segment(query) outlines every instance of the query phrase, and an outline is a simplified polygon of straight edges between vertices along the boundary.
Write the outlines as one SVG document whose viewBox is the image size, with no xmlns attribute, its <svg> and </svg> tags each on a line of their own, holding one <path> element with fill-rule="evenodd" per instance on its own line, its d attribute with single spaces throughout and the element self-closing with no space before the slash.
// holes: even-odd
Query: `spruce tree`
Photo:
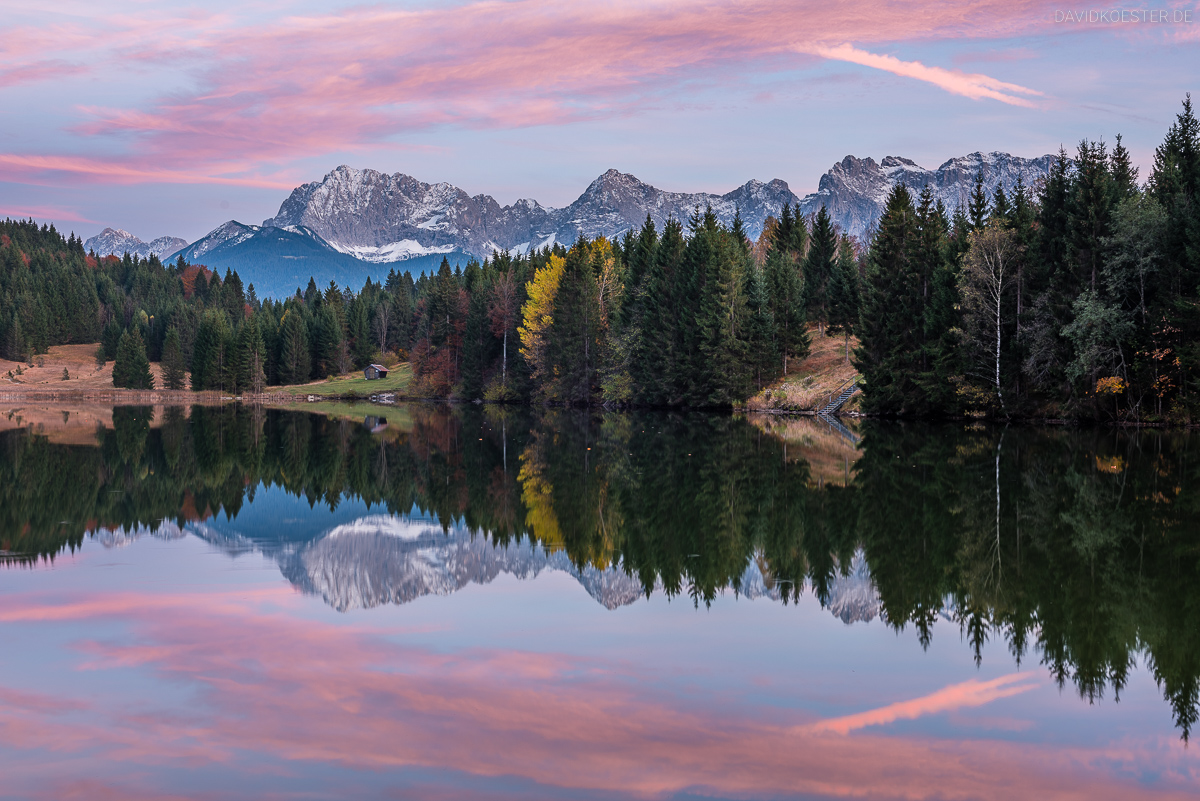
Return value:
<svg viewBox="0 0 1200 801">
<path fill-rule="evenodd" d="M 355 367 L 360 369 L 369 364 L 375 352 L 374 343 L 371 336 L 367 303 L 361 295 L 351 302 L 348 313 L 348 326 L 353 358 Z"/>
<path fill-rule="evenodd" d="M 743 339 L 745 343 L 747 363 L 750 367 L 754 389 L 759 391 L 779 374 L 779 362 L 774 335 L 775 323 L 771 314 L 770 301 L 762 269 L 749 257 L 742 274 L 742 292 L 746 306 L 746 321 L 743 327 Z"/>
<path fill-rule="evenodd" d="M 805 326 L 805 317 L 803 309 L 803 288 L 799 268 L 791 251 L 773 243 L 766 260 L 765 273 L 772 314 L 776 328 L 775 342 L 781 361 L 780 375 L 787 375 L 789 359 L 803 358 L 809 350 L 810 342 Z"/>
<path fill-rule="evenodd" d="M 672 381 L 676 356 L 676 326 L 681 322 L 675 305 L 676 293 L 674 286 L 681 269 L 686 245 L 679 220 L 671 218 L 665 224 L 662 237 L 654 249 L 654 257 L 649 263 L 641 300 L 643 307 L 641 329 L 633 345 L 630 369 L 635 387 L 635 395 L 640 402 L 652 405 L 662 405 L 680 401 L 683 393 Z"/>
<path fill-rule="evenodd" d="M 841 333 L 844 338 L 845 362 L 850 364 L 849 338 L 856 330 L 859 318 L 860 302 L 858 265 L 851 242 L 846 237 L 839 241 L 838 255 L 829 289 L 829 316 L 828 333 Z"/>
<path fill-rule="evenodd" d="M 699 358 L 696 363 L 691 400 L 699 406 L 727 406 L 749 394 L 750 372 L 747 368 L 747 350 L 740 327 L 746 318 L 745 303 L 738 280 L 738 273 L 746 254 L 743 248 L 728 232 L 713 225 L 703 229 L 695 235 L 710 240 L 696 323 Z"/>
<path fill-rule="evenodd" d="M 1138 192 L 1138 168 L 1133 165 L 1131 156 L 1128 150 L 1124 147 L 1121 134 L 1116 134 L 1116 143 L 1110 156 L 1110 172 L 1112 176 L 1115 191 L 1119 200 L 1135 196 Z"/>
<path fill-rule="evenodd" d="M 897 183 L 889 194 L 879 230 L 870 248 L 863 287 L 859 328 L 860 347 L 855 351 L 854 364 L 861 373 L 864 392 L 864 406 L 867 411 L 887 415 L 907 413 L 913 404 L 920 358 L 921 284 L 914 260 L 914 248 L 919 239 L 918 221 L 907 188 Z"/>
<path fill-rule="evenodd" d="M 286 310 L 281 321 L 279 334 L 280 350 L 278 373 L 280 384 L 301 384 L 309 381 L 311 369 L 310 352 L 306 321 L 300 307 L 294 306 Z"/>
<path fill-rule="evenodd" d="M 977 173 L 968 205 L 968 214 L 972 230 L 981 230 L 986 225 L 988 217 L 988 200 L 984 188 L 984 180 L 982 168 Z"/>
<path fill-rule="evenodd" d="M 462 353 L 462 395 L 468 399 L 482 398 L 484 386 L 484 372 L 488 363 L 493 340 L 491 336 L 487 312 L 491 281 L 485 277 L 485 272 L 473 258 L 464 272 L 464 289 L 468 296 L 468 308 L 464 329 Z M 488 272 L 492 269 L 489 263 Z"/>
<path fill-rule="evenodd" d="M 590 402 L 598 374 L 600 353 L 599 337 L 601 328 L 596 279 L 592 269 L 588 245 L 581 237 L 567 254 L 555 302 L 549 334 L 549 356 L 553 377 L 547 394 L 553 398 L 572 404 Z"/>
<path fill-rule="evenodd" d="M 832 278 L 837 257 L 837 235 L 827 210 L 823 204 L 814 221 L 807 253 L 803 262 L 803 291 L 808 320 L 818 323 L 818 332 L 824 333 L 824 327 L 829 319 L 830 293 L 829 285 Z"/>
<path fill-rule="evenodd" d="M 162 365 L 165 388 L 171 390 L 181 390 L 185 388 L 186 374 L 186 364 L 182 350 L 178 328 L 173 326 L 168 329 L 164 343 Z"/>
<path fill-rule="evenodd" d="M 119 342 L 113 368 L 113 387 L 147 390 L 154 388 L 154 380 L 150 370 L 143 339 L 136 327 L 132 327 L 122 335 Z"/>
<path fill-rule="evenodd" d="M 1105 257 L 1106 240 L 1111 234 L 1111 215 L 1117 199 L 1104 143 L 1082 140 L 1079 145 L 1076 161 L 1076 168 L 1068 203 L 1068 255 L 1075 269 L 1075 279 L 1070 293 L 1075 296 L 1086 287 L 1094 292 L 1098 291 L 1097 284 Z"/>
<path fill-rule="evenodd" d="M 259 314 L 251 314 L 243 323 L 239 331 L 237 350 L 238 377 L 237 384 L 240 391 L 262 394 L 266 380 L 266 349 L 259 324 Z"/>
</svg>

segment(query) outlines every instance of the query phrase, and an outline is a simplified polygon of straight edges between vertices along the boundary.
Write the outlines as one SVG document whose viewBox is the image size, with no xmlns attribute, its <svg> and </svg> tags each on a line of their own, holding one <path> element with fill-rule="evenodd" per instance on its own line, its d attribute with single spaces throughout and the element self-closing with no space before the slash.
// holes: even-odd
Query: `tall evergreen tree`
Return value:
<svg viewBox="0 0 1200 801">
<path fill-rule="evenodd" d="M 133 326 L 122 335 L 119 342 L 113 369 L 113 387 L 147 390 L 154 388 L 154 380 L 150 370 L 144 342 L 137 328 Z"/>
<path fill-rule="evenodd" d="M 168 329 L 165 340 L 162 362 L 163 378 L 165 388 L 171 390 L 181 390 L 185 388 L 186 374 L 186 362 L 182 350 L 178 328 L 173 326 Z"/>
<path fill-rule="evenodd" d="M 844 237 L 839 241 L 838 254 L 829 290 L 829 323 L 827 331 L 831 333 L 841 333 L 844 338 L 845 362 L 850 363 L 849 339 L 857 329 L 860 311 L 860 299 L 858 266 L 851 242 Z"/>
<path fill-rule="evenodd" d="M 860 346 L 855 353 L 854 364 L 861 373 L 864 392 L 864 407 L 867 411 L 887 415 L 910 413 L 919 392 L 915 384 L 921 351 L 920 332 L 914 323 L 921 320 L 921 282 L 914 260 L 914 250 L 920 234 L 917 217 L 907 188 L 898 183 L 889 194 L 878 232 L 869 251 L 865 280 L 863 284 L 859 332 Z"/>
<path fill-rule="evenodd" d="M 279 334 L 280 350 L 278 373 L 280 382 L 284 384 L 296 384 L 305 383 L 309 380 L 311 371 L 310 352 L 306 321 L 299 307 L 294 306 L 285 312 L 281 321 Z"/>
<path fill-rule="evenodd" d="M 593 272 L 587 244 L 582 238 L 568 251 L 555 302 L 549 341 L 549 357 L 553 372 L 551 396 L 566 403 L 586 403 L 591 400 L 598 375 L 600 352 L 599 338 L 601 325 L 596 278 Z"/>
<path fill-rule="evenodd" d="M 237 384 L 240 391 L 258 394 L 263 392 L 266 381 L 266 349 L 259 324 L 259 315 L 251 314 L 243 323 L 239 330 L 237 347 L 238 355 L 238 375 Z"/>
<path fill-rule="evenodd" d="M 766 258 L 765 273 L 771 304 L 771 311 L 776 327 L 777 350 L 781 358 L 781 375 L 787 375 L 789 359 L 802 358 L 808 353 L 810 341 L 805 324 L 803 288 L 797 254 L 789 246 L 796 241 L 795 222 L 785 226 L 782 218 Z M 789 211 L 784 217 L 791 216 Z"/>
<path fill-rule="evenodd" d="M 981 230 L 986 225 L 989 214 L 988 200 L 984 187 L 984 176 L 981 168 L 975 178 L 972 191 L 968 203 L 968 214 L 972 230 Z"/>
<path fill-rule="evenodd" d="M 803 262 L 803 289 L 807 319 L 817 323 L 819 333 L 824 333 L 824 328 L 829 319 L 830 293 L 829 285 L 834 273 L 837 256 L 837 235 L 827 210 L 823 204 L 814 220 L 807 253 Z"/>
</svg>

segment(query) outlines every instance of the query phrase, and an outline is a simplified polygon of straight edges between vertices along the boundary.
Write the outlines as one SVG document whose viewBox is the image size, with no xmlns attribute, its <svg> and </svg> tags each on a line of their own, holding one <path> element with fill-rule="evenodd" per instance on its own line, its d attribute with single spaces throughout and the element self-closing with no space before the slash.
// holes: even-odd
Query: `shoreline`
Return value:
<svg viewBox="0 0 1200 801">
<path fill-rule="evenodd" d="M 14 391 L 8 388 L 0 388 L 0 403 L 8 404 L 33 402 L 96 403 L 116 406 L 131 405 L 171 406 L 176 405 L 220 405 L 231 403 L 268 406 L 285 404 L 292 405 L 327 402 L 392 406 L 408 403 L 482 404 L 554 408 L 567 408 L 563 405 L 526 402 L 471 400 L 457 398 L 408 396 L 390 391 L 369 395 L 272 392 L 231 396 L 215 391 L 194 392 L 190 390 L 72 389 L 31 389 Z M 839 420 L 890 419 L 898 422 L 1006 424 L 1057 427 L 1099 427 L 1133 429 L 1200 429 L 1200 424 L 1190 423 L 1074 420 L 1062 418 L 1013 418 L 1006 420 L 996 418 L 952 417 L 937 419 L 915 418 L 885 418 L 853 410 L 826 416 Z M 725 411 L 786 417 L 822 417 L 817 410 L 788 408 L 751 408 L 740 406 Z M 615 409 L 601 405 L 593 405 L 586 408 L 628 411 L 639 409 L 669 411 L 711 412 L 722 410 L 688 407 L 652 407 L 630 406 Z"/>
</svg>

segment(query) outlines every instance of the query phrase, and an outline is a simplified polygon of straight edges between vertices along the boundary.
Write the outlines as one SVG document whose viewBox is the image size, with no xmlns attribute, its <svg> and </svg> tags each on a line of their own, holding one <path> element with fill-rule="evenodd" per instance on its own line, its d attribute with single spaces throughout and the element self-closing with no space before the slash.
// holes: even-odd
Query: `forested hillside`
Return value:
<svg viewBox="0 0 1200 801">
<path fill-rule="evenodd" d="M 1072 157 L 1061 151 L 1047 180 L 986 194 L 980 177 L 968 206 L 949 211 L 928 187 L 916 197 L 897 185 L 873 239 L 865 244 L 839 233 L 824 209 L 802 218 L 796 205 L 785 205 L 752 243 L 737 216 L 727 227 L 710 208 L 658 226 L 650 219 L 618 241 L 595 238 L 519 256 L 500 254 L 453 271 L 445 260 L 435 275 L 396 274 L 360 288 L 309 285 L 285 300 L 260 301 L 232 270 L 222 277 L 199 265 L 88 255 L 78 239 L 26 221 L 0 223 L 0 355 L 19 360 L 58 344 L 100 341 L 103 357 L 116 360 L 113 380 L 136 388 L 151 380 L 144 360 L 163 361 L 165 381 L 178 387 L 190 371 L 192 388 L 244 393 L 341 374 L 395 351 L 414 365 L 413 392 L 429 396 L 592 404 L 716 407 L 735 405 L 782 376 L 809 350 L 811 336 L 856 336 L 866 410 L 881 415 L 935 417 L 967 414 L 1182 421 L 1194 418 L 1200 382 L 1200 130 L 1189 97 L 1160 146 L 1146 181 L 1141 181 L 1122 142 L 1081 141 Z"/>
</svg>

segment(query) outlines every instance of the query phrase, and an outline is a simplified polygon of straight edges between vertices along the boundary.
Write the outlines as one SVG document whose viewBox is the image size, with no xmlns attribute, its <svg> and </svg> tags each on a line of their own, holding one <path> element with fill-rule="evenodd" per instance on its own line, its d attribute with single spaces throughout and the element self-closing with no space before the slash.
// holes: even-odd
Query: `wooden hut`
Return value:
<svg viewBox="0 0 1200 801">
<path fill-rule="evenodd" d="M 364 375 L 367 380 L 373 380 L 386 378 L 388 374 L 388 368 L 378 364 L 369 364 L 364 370 Z"/>
</svg>

